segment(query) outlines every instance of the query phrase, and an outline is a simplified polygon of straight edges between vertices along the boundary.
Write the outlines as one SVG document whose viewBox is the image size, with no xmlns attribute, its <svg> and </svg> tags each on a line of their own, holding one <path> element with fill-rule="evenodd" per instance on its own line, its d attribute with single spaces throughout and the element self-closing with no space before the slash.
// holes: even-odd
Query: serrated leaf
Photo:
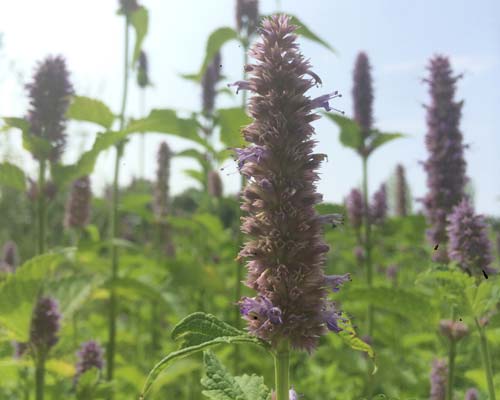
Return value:
<svg viewBox="0 0 500 400">
<path fill-rule="evenodd" d="M 265 385 L 263 377 L 255 375 L 248 375 L 244 374 L 243 376 L 236 376 L 235 380 L 242 390 L 244 394 L 246 399 L 251 400 L 267 400 L 271 393 L 270 389 Z"/>
<path fill-rule="evenodd" d="M 171 109 L 153 109 L 147 117 L 140 119 L 131 121 L 125 130 L 129 133 L 156 132 L 174 135 L 200 144 L 206 147 L 207 141 L 196 134 L 198 125 L 194 119 L 186 119 L 178 117 L 176 111 Z"/>
<path fill-rule="evenodd" d="M 137 10 L 133 12 L 130 18 L 130 23 L 135 31 L 136 38 L 134 48 L 132 59 L 132 64 L 135 65 L 139 57 L 142 46 L 143 41 L 148 31 L 149 19 L 149 15 L 148 11 L 144 6 L 140 6 Z"/>
<path fill-rule="evenodd" d="M 361 131 L 358 125 L 355 121 L 351 119 L 337 114 L 331 113 L 324 113 L 325 116 L 338 125 L 340 129 L 340 133 L 339 138 L 342 144 L 347 147 L 351 148 L 355 150 L 359 150 L 362 145 L 362 138 Z"/>
<path fill-rule="evenodd" d="M 393 140 L 407 136 L 401 133 L 393 133 L 381 132 L 375 129 L 371 131 L 370 136 L 371 140 L 368 146 L 368 153 L 371 154 L 375 150 L 385 144 Z"/>
<path fill-rule="evenodd" d="M 109 107 L 102 101 L 84 96 L 74 96 L 66 114 L 68 118 L 78 121 L 95 123 L 108 130 L 110 129 L 115 119 L 115 116 Z"/>
<path fill-rule="evenodd" d="M 207 374 L 202 379 L 200 384 L 207 389 L 202 391 L 202 394 L 212 400 L 248 400 L 241 388 L 238 384 L 235 379 L 220 362 L 213 353 L 209 351 L 204 351 L 204 366 Z"/>
<path fill-rule="evenodd" d="M 221 27 L 211 33 L 208 39 L 206 44 L 205 55 L 202 65 L 196 77 L 196 82 L 201 82 L 203 76 L 208 65 L 213 59 L 215 55 L 221 48 L 224 44 L 230 41 L 238 38 L 237 32 L 233 29 L 229 27 Z M 185 75 L 189 77 L 191 75 Z"/>
<path fill-rule="evenodd" d="M 23 170 L 15 165 L 8 162 L 0 163 L 0 186 L 4 186 L 12 188 L 17 190 L 24 191 L 26 190 L 26 178 Z"/>
<path fill-rule="evenodd" d="M 181 340 L 181 346 L 180 350 L 170 353 L 159 362 L 155 366 L 150 372 L 142 390 L 141 399 L 143 399 L 160 373 L 174 361 L 188 356 L 211 347 L 223 344 L 249 343 L 267 348 L 267 344 L 257 338 L 235 328 L 219 320 L 213 315 L 198 312 L 188 316 L 176 325 L 172 333 L 172 338 Z"/>
<path fill-rule="evenodd" d="M 329 44 L 314 33 L 301 21 L 295 16 L 288 14 L 291 19 L 291 24 L 298 26 L 298 28 L 295 33 L 302 36 L 323 46 L 334 53 L 337 53 L 335 49 Z"/>
<path fill-rule="evenodd" d="M 220 139 L 225 146 L 230 147 L 242 147 L 245 143 L 241 133 L 241 128 L 251 123 L 252 120 L 241 107 L 236 107 L 234 108 L 221 109 L 217 111 L 217 121 L 220 127 Z"/>
</svg>

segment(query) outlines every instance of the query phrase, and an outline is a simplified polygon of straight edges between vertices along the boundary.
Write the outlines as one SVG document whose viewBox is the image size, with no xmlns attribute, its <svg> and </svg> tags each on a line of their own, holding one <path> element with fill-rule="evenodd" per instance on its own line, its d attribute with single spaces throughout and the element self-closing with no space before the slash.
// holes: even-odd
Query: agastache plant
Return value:
<svg viewBox="0 0 500 400">
<path fill-rule="evenodd" d="M 370 206 L 370 214 L 371 222 L 376 225 L 381 225 L 385 221 L 387 214 L 387 198 L 386 185 L 382 184 L 378 190 L 373 194 L 372 202 Z"/>
<path fill-rule="evenodd" d="M 208 193 L 211 197 L 216 198 L 221 198 L 223 194 L 223 186 L 221 178 L 218 172 L 213 170 L 208 172 Z"/>
<path fill-rule="evenodd" d="M 92 192 L 91 190 L 90 179 L 87 175 L 78 179 L 73 182 L 70 195 L 66 204 L 64 223 L 66 228 L 76 228 L 80 229 L 85 227 L 89 223 L 90 213 Z"/>
<path fill-rule="evenodd" d="M 251 36 L 256 30 L 258 25 L 259 17 L 259 0 L 236 0 L 236 24 L 238 32 L 243 32 L 246 37 Z"/>
<path fill-rule="evenodd" d="M 445 400 L 446 393 L 447 389 L 447 381 L 448 369 L 446 361 L 440 359 L 436 359 L 433 361 L 432 368 L 430 378 L 431 389 L 430 390 L 430 400 Z"/>
<path fill-rule="evenodd" d="M 341 313 L 334 303 L 327 300 L 328 289 L 337 290 L 349 278 L 348 274 L 341 276 L 324 276 L 325 256 L 329 249 L 321 236 L 325 217 L 317 214 L 313 206 L 323 199 L 316 191 L 317 169 L 326 156 L 314 153 L 313 127 L 309 124 L 320 117 L 313 111 L 319 107 L 329 108 L 328 101 L 337 93 L 312 99 L 305 94 L 318 81 L 309 64 L 299 51 L 294 32 L 296 27 L 291 25 L 288 17 L 281 15 L 265 20 L 262 25 L 261 40 L 251 48 L 249 54 L 256 61 L 245 68 L 249 74 L 248 80 L 235 83 L 239 89 L 249 89 L 253 94 L 247 109 L 254 122 L 243 129 L 243 135 L 249 146 L 237 151 L 238 169 L 248 180 L 242 195 L 243 201 L 242 209 L 248 213 L 242 220 L 241 230 L 250 237 L 238 256 L 247 260 L 248 276 L 245 284 L 258 292 L 255 297 L 243 297 L 240 302 L 240 309 L 251 333 L 270 343 L 276 353 L 276 388 L 278 400 L 288 398 L 288 373 L 289 347 L 311 351 L 317 346 L 319 337 L 330 331 L 339 332 Z"/>
<path fill-rule="evenodd" d="M 205 72 L 202 78 L 202 108 L 203 114 L 207 116 L 211 116 L 213 112 L 215 104 L 216 92 L 216 85 L 221 77 L 221 57 L 220 52 L 217 52 L 212 60 L 207 67 Z M 211 133 L 211 129 L 207 132 Z"/>
<path fill-rule="evenodd" d="M 81 375 L 93 368 L 97 369 L 100 373 L 104 366 L 103 351 L 101 346 L 94 340 L 83 343 L 80 349 L 77 354 L 78 360 L 76 366 L 76 371 L 74 379 L 74 384 L 76 384 Z"/>
<path fill-rule="evenodd" d="M 467 181 L 465 173 L 466 164 L 463 154 L 464 147 L 462 134 L 459 127 L 463 102 L 455 100 L 456 83 L 460 77 L 453 74 L 448 57 L 438 55 L 431 59 L 428 69 L 430 73 L 429 78 L 425 80 L 429 85 L 429 91 L 431 98 L 431 103 L 426 107 L 428 128 L 425 141 L 429 155 L 424 164 L 424 168 L 427 174 L 427 182 L 428 192 L 423 201 L 430 227 L 427 233 L 428 240 L 432 246 L 439 245 L 439 249 L 433 253 L 433 259 L 438 262 L 448 263 L 447 247 L 448 237 L 446 230 L 447 218 L 454 206 L 458 204 L 464 196 L 464 188 Z"/>
<path fill-rule="evenodd" d="M 405 217 L 408 213 L 407 183 L 406 181 L 405 170 L 402 164 L 398 164 L 396 168 L 396 194 L 395 211 L 397 216 L 401 217 Z"/>
</svg>

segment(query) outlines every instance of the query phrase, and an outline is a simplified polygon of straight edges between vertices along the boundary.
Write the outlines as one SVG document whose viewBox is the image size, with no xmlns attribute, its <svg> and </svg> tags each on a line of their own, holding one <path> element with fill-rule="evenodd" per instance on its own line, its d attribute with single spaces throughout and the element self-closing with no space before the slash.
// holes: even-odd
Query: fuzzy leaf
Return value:
<svg viewBox="0 0 500 400">
<path fill-rule="evenodd" d="M 133 12 L 130 18 L 130 25 L 135 29 L 136 38 L 132 60 L 132 65 L 135 65 L 139 57 L 142 46 L 143 41 L 148 31 L 149 19 L 149 15 L 148 11 L 145 7 L 141 6 L 137 10 Z"/>
<path fill-rule="evenodd" d="M 22 169 L 8 162 L 0 163 L 0 186 L 4 186 L 12 188 L 17 190 L 24 191 L 26 190 L 26 178 L 24 173 Z"/>
<path fill-rule="evenodd" d="M 204 351 L 204 366 L 206 370 L 206 376 L 202 378 L 201 383 L 206 389 L 201 393 L 212 400 L 248 400 L 241 388 L 238 384 L 235 379 L 220 362 L 213 353 L 209 351 Z"/>
<path fill-rule="evenodd" d="M 361 131 L 358 125 L 355 121 L 351 119 L 337 114 L 331 113 L 325 113 L 323 114 L 338 125 L 340 129 L 340 135 L 339 137 L 342 144 L 347 147 L 357 150 L 361 148 L 362 144 L 362 138 Z"/>
<path fill-rule="evenodd" d="M 181 340 L 181 348 L 177 351 L 170 353 L 165 357 L 150 371 L 142 391 L 141 399 L 143 399 L 161 372 L 175 360 L 183 358 L 219 344 L 246 343 L 268 347 L 266 343 L 217 319 L 213 315 L 197 312 L 186 317 L 174 327 L 172 334 L 173 339 L 177 340 Z"/>
<path fill-rule="evenodd" d="M 237 383 L 240 387 L 248 400 L 265 400 L 269 399 L 271 394 L 270 390 L 264 383 L 264 378 L 256 375 L 249 375 L 245 374 L 242 376 L 236 376 L 235 379 Z"/>
<path fill-rule="evenodd" d="M 115 116 L 109 107 L 103 102 L 99 100 L 83 96 L 74 96 L 66 114 L 67 118 L 79 121 L 95 123 L 108 130 L 110 129 L 115 119 Z"/>
<path fill-rule="evenodd" d="M 223 144 L 228 147 L 242 147 L 245 143 L 241 133 L 241 128 L 249 124 L 252 120 L 241 107 L 236 107 L 234 108 L 222 109 L 218 110 L 217 121 L 220 127 L 220 138 Z"/>
</svg>

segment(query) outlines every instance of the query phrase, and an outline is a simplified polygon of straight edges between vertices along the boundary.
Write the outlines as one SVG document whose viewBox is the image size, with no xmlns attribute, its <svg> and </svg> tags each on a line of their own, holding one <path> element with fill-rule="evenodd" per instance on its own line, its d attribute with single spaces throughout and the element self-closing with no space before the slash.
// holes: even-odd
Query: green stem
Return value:
<svg viewBox="0 0 500 400">
<path fill-rule="evenodd" d="M 46 218 L 45 195 L 45 178 L 46 160 L 42 158 L 39 162 L 38 192 L 38 254 L 43 254 L 45 251 L 45 226 Z"/>
<path fill-rule="evenodd" d="M 44 392 L 45 370 L 45 358 L 46 358 L 44 354 L 39 354 L 35 363 L 35 391 L 36 395 L 35 400 L 44 400 Z"/>
<path fill-rule="evenodd" d="M 373 271 L 371 255 L 371 223 L 369 214 L 368 191 L 368 167 L 367 169 L 368 158 L 364 155 L 362 159 L 363 163 L 363 189 L 364 211 L 364 221 L 365 235 L 364 240 L 365 260 L 367 283 L 368 287 L 372 287 L 373 283 Z M 368 334 L 371 338 L 373 336 L 374 322 L 373 312 L 374 313 L 372 304 L 368 304 L 368 313 L 367 320 Z"/>
<path fill-rule="evenodd" d="M 145 133 L 143 132 L 140 134 L 139 165 L 140 176 L 143 180 L 145 177 L 145 150 L 146 146 L 145 144 L 146 140 Z M 141 116 L 145 118 L 145 89 L 140 90 L 140 108 Z"/>
<path fill-rule="evenodd" d="M 276 400 L 289 400 L 289 354 L 290 354 L 288 341 L 278 345 L 278 349 L 275 355 L 275 380 Z"/>
<path fill-rule="evenodd" d="M 116 342 L 116 319 L 118 306 L 116 292 L 112 284 L 110 291 L 109 324 L 109 335 L 107 357 L 107 377 L 108 381 L 113 380 L 114 368 L 114 361 Z M 112 240 L 118 237 L 118 206 L 119 186 L 118 188 L 120 160 L 123 150 L 124 143 L 119 143 L 116 147 L 116 154 L 114 171 L 113 192 L 110 234 Z M 129 17 L 126 15 L 125 22 L 124 76 L 121 109 L 119 119 L 119 130 L 122 131 L 124 127 L 125 113 L 128 91 L 128 81 L 129 39 Z M 118 268 L 119 264 L 118 255 L 118 250 L 113 241 L 111 244 L 111 259 L 112 263 L 111 280 L 113 285 L 118 275 Z M 113 398 L 111 394 L 109 398 Z"/>
<path fill-rule="evenodd" d="M 453 400 L 454 375 L 455 364 L 456 348 L 456 341 L 452 339 L 450 342 L 450 345 L 448 359 L 448 377 L 447 394 L 446 399 L 449 400 Z"/>
<path fill-rule="evenodd" d="M 491 360 L 488 343 L 484 328 L 480 324 L 476 317 L 475 321 L 479 334 L 480 338 L 481 352 L 484 370 L 485 370 L 488 387 L 489 396 L 489 400 L 496 400 L 495 389 L 493 379 L 493 374 Z"/>
</svg>

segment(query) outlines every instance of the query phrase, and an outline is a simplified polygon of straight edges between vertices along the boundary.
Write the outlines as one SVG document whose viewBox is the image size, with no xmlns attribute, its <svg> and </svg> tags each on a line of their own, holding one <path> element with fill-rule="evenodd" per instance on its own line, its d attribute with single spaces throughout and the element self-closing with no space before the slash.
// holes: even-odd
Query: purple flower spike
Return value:
<svg viewBox="0 0 500 400">
<path fill-rule="evenodd" d="M 216 86 L 221 77 L 221 57 L 220 52 L 217 52 L 212 60 L 208 65 L 202 79 L 202 110 L 205 115 L 211 115 L 213 112 L 215 104 L 216 92 Z"/>
<path fill-rule="evenodd" d="M 367 54 L 361 51 L 357 56 L 353 76 L 354 85 L 352 91 L 352 96 L 354 103 L 354 119 L 360 127 L 364 138 L 368 137 L 372 128 L 373 120 L 373 93 L 371 72 L 371 68 Z"/>
<path fill-rule="evenodd" d="M 216 198 L 221 198 L 223 194 L 223 185 L 220 176 L 217 171 L 211 170 L 213 171 L 209 171 L 207 179 L 208 190 L 208 194 L 213 197 Z"/>
<path fill-rule="evenodd" d="M 250 145 L 236 151 L 239 171 L 248 178 L 242 194 L 243 203 L 241 208 L 248 213 L 242 220 L 241 230 L 249 236 L 238 258 L 246 258 L 248 272 L 246 284 L 258 292 L 256 297 L 243 299 L 239 304 L 251 332 L 274 346 L 283 341 L 288 341 L 293 348 L 313 351 L 320 337 L 330 330 L 337 331 L 340 312 L 327 302 L 328 286 L 337 289 L 341 283 L 331 277 L 324 277 L 325 254 L 330 250 L 322 238 L 325 223 L 338 224 L 339 218 L 335 215 L 319 215 L 314 208 L 321 200 L 321 195 L 315 191 L 319 167 L 327 156 L 314 153 L 314 130 L 310 123 L 320 117 L 313 110 L 339 94 L 335 93 L 312 100 L 306 92 L 321 80 L 312 72 L 309 62 L 300 54 L 294 27 L 287 16 L 279 15 L 263 20 L 260 39 L 248 52 L 254 62 L 245 68 L 249 80 L 236 83 L 239 88 L 251 89 L 252 93 L 247 110 L 254 122 L 242 129 L 243 137 Z"/>
<path fill-rule="evenodd" d="M 348 273 L 341 275 L 329 275 L 325 276 L 325 282 L 326 286 L 330 287 L 333 292 L 337 292 L 341 289 L 340 288 L 344 283 L 352 280 L 350 275 L 351 274 Z"/>
<path fill-rule="evenodd" d="M 404 167 L 399 163 L 396 168 L 396 215 L 400 217 L 405 217 L 408 213 L 408 193 L 405 171 Z"/>
<path fill-rule="evenodd" d="M 474 388 L 469 388 L 465 394 L 464 400 L 479 400 L 479 392 Z"/>
<path fill-rule="evenodd" d="M 89 176 L 85 176 L 74 181 L 72 185 L 72 189 L 70 195 L 66 204 L 64 224 L 66 228 L 84 228 L 88 223 L 90 218 L 91 202 L 92 195 Z"/>
<path fill-rule="evenodd" d="M 446 391 L 447 385 L 447 381 L 448 369 L 446 361 L 437 359 L 433 361 L 430 379 L 431 385 L 430 400 L 445 400 Z"/>
<path fill-rule="evenodd" d="M 60 328 L 60 324 L 61 316 L 58 303 L 55 299 L 48 297 L 41 297 L 38 301 L 34 309 L 31 323 L 30 336 L 30 341 L 37 351 L 42 353 L 46 352 L 58 342 L 58 335 Z"/>
<path fill-rule="evenodd" d="M 354 229 L 359 230 L 362 225 L 365 206 L 364 205 L 363 196 L 360 190 L 356 189 L 352 189 L 346 200 L 346 205 L 349 222 Z"/>
<path fill-rule="evenodd" d="M 149 72 L 149 65 L 148 58 L 145 52 L 141 50 L 140 53 L 137 64 L 138 64 L 137 79 L 137 83 L 140 88 L 143 89 L 150 85 Z"/>
<path fill-rule="evenodd" d="M 370 208 L 370 212 L 371 222 L 375 224 L 379 225 L 383 224 L 386 218 L 387 212 L 387 199 L 386 188 L 385 184 L 382 184 L 377 192 L 374 193 L 372 203 Z"/>
<path fill-rule="evenodd" d="M 433 259 L 439 262 L 448 262 L 447 251 L 448 236 L 446 231 L 447 219 L 452 210 L 464 197 L 464 189 L 467 179 L 465 174 L 466 164 L 463 154 L 464 147 L 462 134 L 459 127 L 461 115 L 462 102 L 455 101 L 456 83 L 460 76 L 454 76 L 448 58 L 443 56 L 436 56 L 430 62 L 429 68 L 430 76 L 426 81 L 429 85 L 431 100 L 430 105 L 426 106 L 428 128 L 425 140 L 429 156 L 423 165 L 427 175 L 427 182 L 428 192 L 423 200 L 427 218 L 430 228 L 426 233 L 431 246 L 439 245 L 439 251 L 434 252 Z"/>
<path fill-rule="evenodd" d="M 471 275 L 480 276 L 493 274 L 497 271 L 489 265 L 493 262 L 492 247 L 488 237 L 486 223 L 481 215 L 476 215 L 473 208 L 468 200 L 464 199 L 461 203 L 456 206 L 448 219 L 449 223 L 447 230 L 449 238 L 449 258 L 458 263 L 463 270 Z"/>
<path fill-rule="evenodd" d="M 256 31 L 258 23 L 259 15 L 259 4 L 258 0 L 236 0 L 236 23 L 238 32 L 244 33 L 247 37 L 251 35 Z"/>
<path fill-rule="evenodd" d="M 90 341 L 82 344 L 81 348 L 77 354 L 78 359 L 76 367 L 76 372 L 74 380 L 77 381 L 79 377 L 87 371 L 93 368 L 100 370 L 104 367 L 103 350 L 97 342 L 93 341 Z"/>
</svg>

